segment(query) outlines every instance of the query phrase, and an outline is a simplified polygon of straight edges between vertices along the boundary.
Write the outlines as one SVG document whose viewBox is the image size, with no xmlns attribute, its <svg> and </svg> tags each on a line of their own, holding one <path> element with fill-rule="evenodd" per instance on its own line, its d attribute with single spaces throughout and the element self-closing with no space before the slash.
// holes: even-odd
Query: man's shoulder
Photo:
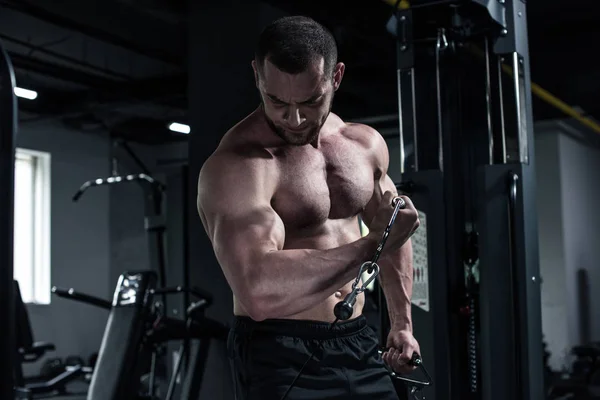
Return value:
<svg viewBox="0 0 600 400">
<path fill-rule="evenodd" d="M 227 131 L 221 140 L 217 148 L 207 161 L 208 162 L 219 164 L 229 164 L 233 165 L 255 163 L 272 158 L 272 155 L 264 139 L 264 135 L 260 128 L 256 122 L 254 116 L 250 115 Z"/>
<path fill-rule="evenodd" d="M 244 174 L 245 172 L 249 173 L 258 169 L 264 169 L 265 162 L 273 158 L 269 151 L 259 146 L 248 145 L 243 147 L 230 147 L 217 150 L 208 158 L 202 168 L 204 170 L 208 170 L 213 173 L 222 174 L 228 171 L 237 171 L 236 175 Z"/>
<path fill-rule="evenodd" d="M 350 122 L 344 122 L 340 119 L 342 123 L 339 131 L 345 139 L 351 141 L 364 150 L 364 154 L 372 163 L 375 168 L 386 169 L 389 162 L 389 152 L 387 144 L 384 138 L 377 130 L 370 126 L 362 123 Z"/>
<path fill-rule="evenodd" d="M 241 180 L 245 176 L 255 175 L 259 172 L 268 170 L 268 162 L 274 158 L 271 152 L 260 140 L 244 129 L 238 131 L 239 128 L 232 128 L 223 139 L 215 151 L 207 158 L 202 167 L 200 173 L 200 177 L 216 175 L 225 178 L 229 176 L 234 176 Z"/>
<path fill-rule="evenodd" d="M 242 149 L 238 147 L 220 148 L 209 157 L 202 166 L 198 175 L 198 188 L 199 200 L 204 199 L 210 203 L 216 195 L 236 196 L 243 193 L 247 194 L 258 188 L 263 188 L 267 190 L 274 181 L 272 169 L 264 161 L 270 156 L 259 147 Z"/>
<path fill-rule="evenodd" d="M 345 122 L 340 132 L 341 132 L 344 137 L 357 143 L 366 149 L 374 151 L 387 150 L 385 140 L 379 132 L 371 126 L 361 123 Z"/>
</svg>

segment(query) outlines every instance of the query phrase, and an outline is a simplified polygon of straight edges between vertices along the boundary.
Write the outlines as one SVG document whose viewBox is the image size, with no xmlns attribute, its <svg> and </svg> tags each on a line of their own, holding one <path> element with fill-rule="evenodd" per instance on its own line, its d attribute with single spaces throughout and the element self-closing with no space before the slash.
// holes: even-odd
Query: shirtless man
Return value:
<svg viewBox="0 0 600 400">
<path fill-rule="evenodd" d="M 418 226 L 418 215 L 410 199 L 404 197 L 406 208 L 400 210 L 379 262 L 381 282 L 388 305 L 391 328 L 387 342 L 382 345 L 362 314 L 364 295 L 358 296 L 351 319 L 335 323 L 334 308 L 349 292 L 362 264 L 372 258 L 394 209 L 395 186 L 387 174 L 389 153 L 384 139 L 373 129 L 364 125 L 346 123 L 331 111 L 334 92 L 340 87 L 345 67 L 337 58 L 336 42 L 327 30 L 313 20 L 303 17 L 290 17 L 276 20 L 261 33 L 252 65 L 261 99 L 260 106 L 226 133 L 216 151 L 204 164 L 199 176 L 198 211 L 223 272 L 233 292 L 235 320 L 228 341 L 237 398 L 246 400 L 293 399 L 398 399 L 384 362 L 399 373 L 412 369 L 407 363 L 419 346 L 412 333 L 411 309 L 412 279 L 412 250 L 409 238 Z M 369 227 L 369 234 L 361 238 L 358 217 Z M 384 346 L 389 349 L 382 358 L 376 350 Z"/>
</svg>

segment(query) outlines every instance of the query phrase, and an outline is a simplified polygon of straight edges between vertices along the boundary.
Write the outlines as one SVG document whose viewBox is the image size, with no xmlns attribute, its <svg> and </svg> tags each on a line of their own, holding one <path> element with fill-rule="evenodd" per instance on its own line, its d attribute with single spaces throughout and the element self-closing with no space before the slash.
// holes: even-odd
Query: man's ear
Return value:
<svg viewBox="0 0 600 400">
<path fill-rule="evenodd" d="M 336 65 L 334 72 L 333 81 L 334 90 L 337 91 L 339 88 L 341 84 L 344 75 L 345 69 L 345 64 L 339 61 Z"/>
<path fill-rule="evenodd" d="M 259 86 L 259 80 L 260 82 L 258 67 L 256 60 L 253 60 L 251 64 L 254 72 L 255 82 L 257 89 Z"/>
</svg>

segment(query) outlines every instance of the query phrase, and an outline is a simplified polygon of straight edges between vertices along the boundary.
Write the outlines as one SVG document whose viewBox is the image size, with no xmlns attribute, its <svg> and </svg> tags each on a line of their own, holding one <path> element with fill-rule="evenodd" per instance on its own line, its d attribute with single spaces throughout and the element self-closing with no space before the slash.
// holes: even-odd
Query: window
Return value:
<svg viewBox="0 0 600 400">
<path fill-rule="evenodd" d="M 24 303 L 50 304 L 50 154 L 41 152 L 17 148 L 15 159 L 15 187 L 14 210 L 14 278 L 18 281 Z"/>
</svg>

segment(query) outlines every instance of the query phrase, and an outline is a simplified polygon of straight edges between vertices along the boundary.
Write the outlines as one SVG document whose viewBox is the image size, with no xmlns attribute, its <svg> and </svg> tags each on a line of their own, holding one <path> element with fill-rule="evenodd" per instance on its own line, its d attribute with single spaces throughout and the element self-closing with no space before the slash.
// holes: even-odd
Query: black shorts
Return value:
<svg viewBox="0 0 600 400">
<path fill-rule="evenodd" d="M 228 349 L 235 388 L 236 400 L 280 400 L 294 380 L 305 363 L 302 373 L 286 396 L 286 400 L 312 399 L 357 399 L 398 400 L 397 392 L 378 352 L 379 342 L 375 333 L 367 324 L 366 317 L 362 316 L 352 320 L 337 323 L 331 330 L 329 323 L 310 321 L 284 320 L 269 320 L 256 322 L 246 317 L 236 317 L 228 338 Z"/>
</svg>

